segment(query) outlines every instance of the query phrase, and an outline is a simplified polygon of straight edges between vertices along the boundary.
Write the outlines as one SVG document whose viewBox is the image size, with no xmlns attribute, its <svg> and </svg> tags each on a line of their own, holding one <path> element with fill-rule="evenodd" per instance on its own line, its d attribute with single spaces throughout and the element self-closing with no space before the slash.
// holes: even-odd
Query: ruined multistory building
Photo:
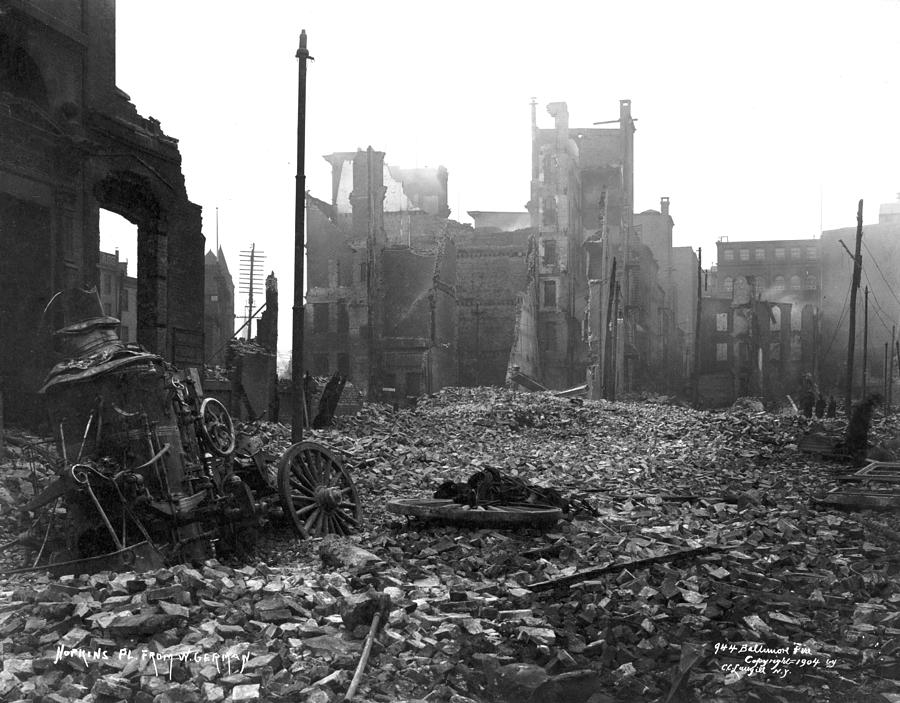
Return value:
<svg viewBox="0 0 900 703">
<path fill-rule="evenodd" d="M 537 305 L 537 319 L 533 325 L 523 320 L 520 329 L 535 330 L 539 360 L 535 375 L 548 387 L 565 387 L 585 382 L 586 373 L 592 397 L 610 396 L 614 387 L 624 390 L 658 388 L 669 376 L 668 367 L 682 356 L 675 320 L 673 283 L 670 279 L 671 219 L 666 213 L 647 212 L 641 215 L 658 251 L 644 243 L 633 213 L 633 123 L 630 101 L 623 99 L 615 128 L 570 128 L 566 103 L 550 103 L 546 108 L 554 119 L 553 129 L 538 129 L 534 103 L 532 107 L 532 164 L 531 197 L 528 206 L 536 236 L 534 296 L 527 296 L 522 304 Z M 663 285 L 658 281 L 662 265 Z"/>
<path fill-rule="evenodd" d="M 332 204 L 308 196 L 308 252 L 309 266 L 304 366 L 319 376 L 340 370 L 371 398 L 381 397 L 385 387 L 393 395 L 405 398 L 457 383 L 456 248 L 450 231 L 463 226 L 447 219 L 447 169 L 395 169 L 384 163 L 384 154 L 370 149 L 337 153 L 325 157 L 332 165 Z"/>
<path fill-rule="evenodd" d="M 536 289 L 538 310 L 535 326 L 540 354 L 540 373 L 536 375 L 548 387 L 563 388 L 583 381 L 587 360 L 584 347 L 581 343 L 581 321 L 585 306 L 584 293 L 587 283 L 582 244 L 584 239 L 583 218 L 587 213 L 583 201 L 583 168 L 586 163 L 580 150 L 584 134 L 570 134 L 566 103 L 551 103 L 546 108 L 555 121 L 553 130 L 537 128 L 535 105 L 532 105 L 532 165 L 531 198 L 528 204 L 533 229 L 537 230 Z"/>
<path fill-rule="evenodd" d="M 733 291 L 730 297 L 711 297 L 704 299 L 700 324 L 700 375 L 698 381 L 698 400 L 702 406 L 715 407 L 729 405 L 742 396 L 759 397 L 767 401 L 775 399 L 790 391 L 791 368 L 783 363 L 777 350 L 789 346 L 792 332 L 789 324 L 785 324 L 790 317 L 792 304 L 767 301 L 745 289 Z"/>
<path fill-rule="evenodd" d="M 727 351 L 728 362 L 735 376 L 729 381 L 723 379 L 719 382 L 732 389 L 732 397 L 749 393 L 767 395 L 778 389 L 789 394 L 799 388 L 804 374 L 817 374 L 817 350 L 820 336 L 819 311 L 821 304 L 822 269 L 819 239 L 799 239 L 759 241 L 729 241 L 723 238 L 717 244 L 717 264 L 715 277 L 710 282 L 709 297 L 730 300 L 736 309 L 755 301 L 772 304 L 771 323 L 778 335 L 764 344 L 752 337 L 757 346 L 752 350 L 738 342 L 726 350 L 718 349 L 719 357 Z M 771 390 L 763 382 L 749 383 L 746 379 L 753 375 L 778 380 Z M 752 352 L 753 358 L 749 363 L 743 358 Z M 753 367 L 753 371 L 742 370 L 748 364 Z"/>
<path fill-rule="evenodd" d="M 338 152 L 325 157 L 332 166 L 332 202 L 309 198 L 309 277 L 306 366 L 320 376 L 339 369 L 374 395 L 384 386 L 406 396 L 453 382 L 468 385 L 505 384 L 515 369 L 554 389 L 584 384 L 587 370 L 595 398 L 617 388 L 679 392 L 685 369 L 690 366 L 686 340 L 694 331 L 678 324 L 693 321 L 693 313 L 678 309 L 684 275 L 678 276 L 678 266 L 693 266 L 689 258 L 672 254 L 672 226 L 667 197 L 661 201 L 661 210 L 633 215 L 633 125 L 629 100 L 621 101 L 618 128 L 569 129 L 566 103 L 552 103 L 547 107 L 555 122 L 553 129 L 539 129 L 532 104 L 532 178 L 527 213 L 472 211 L 474 229 L 448 219 L 446 169 L 401 170 L 385 164 L 381 152 Z M 684 293 L 685 305 L 696 305 L 694 293 Z"/>
<path fill-rule="evenodd" d="M 0 251 L 0 345 L 0 381 L 8 415 L 25 420 L 35 406 L 34 394 L 50 361 L 47 341 L 38 331 L 43 310 L 53 293 L 71 286 L 92 287 L 99 283 L 99 210 L 104 207 L 138 225 L 136 340 L 145 347 L 180 365 L 199 365 L 203 359 L 203 239 L 200 208 L 187 199 L 177 141 L 163 133 L 159 121 L 141 116 L 115 82 L 115 5 L 113 0 L 17 1 L 0 5 Z"/>
<path fill-rule="evenodd" d="M 212 365 L 223 365 L 225 360 L 225 352 L 227 344 L 234 334 L 234 283 L 226 262 L 223 251 L 220 247 L 215 255 L 211 250 L 206 253 L 205 260 L 204 329 L 205 363 Z"/>
</svg>

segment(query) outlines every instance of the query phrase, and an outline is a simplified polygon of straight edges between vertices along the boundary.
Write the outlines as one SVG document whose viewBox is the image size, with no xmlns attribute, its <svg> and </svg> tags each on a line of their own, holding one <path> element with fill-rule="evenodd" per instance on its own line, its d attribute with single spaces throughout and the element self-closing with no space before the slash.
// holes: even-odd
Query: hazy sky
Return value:
<svg viewBox="0 0 900 703">
<path fill-rule="evenodd" d="M 823 229 L 854 225 L 858 198 L 865 199 L 864 221 L 877 222 L 878 204 L 894 200 L 900 188 L 900 87 L 896 76 L 900 49 L 900 3 L 895 0 L 660 1 L 524 2 L 236 2 L 232 0 L 119 0 L 117 8 L 117 85 L 131 96 L 141 115 L 159 118 L 166 133 L 179 140 L 189 199 L 203 207 L 203 228 L 209 250 L 216 242 L 215 213 L 219 207 L 219 241 L 236 279 L 240 252 L 255 242 L 280 281 L 280 349 L 289 354 L 291 324 L 298 62 L 295 56 L 301 28 L 309 37 L 306 174 L 308 188 L 317 198 L 331 200 L 330 167 L 320 155 L 370 146 L 386 152 L 386 161 L 401 167 L 445 165 L 448 169 L 451 217 L 468 222 L 467 210 L 523 210 L 530 193 L 530 98 L 537 97 L 539 126 L 553 126 L 544 106 L 552 101 L 567 101 L 573 128 L 618 117 L 618 100 L 631 99 L 635 118 L 635 211 L 658 207 L 660 196 L 670 196 L 676 245 L 703 246 L 704 267 L 714 262 L 715 240 L 815 237 Z M 111 237 L 128 256 L 127 237 Z"/>
</svg>

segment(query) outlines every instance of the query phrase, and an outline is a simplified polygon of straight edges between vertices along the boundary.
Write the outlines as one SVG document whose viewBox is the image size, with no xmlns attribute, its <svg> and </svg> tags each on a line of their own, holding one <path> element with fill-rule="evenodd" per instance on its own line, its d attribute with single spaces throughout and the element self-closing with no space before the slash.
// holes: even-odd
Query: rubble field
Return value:
<svg viewBox="0 0 900 703">
<path fill-rule="evenodd" d="M 255 556 L 243 564 L 211 561 L 139 574 L 102 572 L 88 576 L 0 575 L 0 701 L 171 703 L 202 701 L 343 701 L 369 632 L 366 595 L 378 590 L 391 600 L 354 700 L 549 703 L 713 701 L 900 701 L 900 525 L 895 512 L 842 512 L 818 502 L 850 467 L 798 452 L 797 441 L 813 423 L 804 417 L 740 410 L 708 413 L 659 402 L 597 402 L 487 389 L 447 389 L 399 413 L 375 404 L 311 436 L 344 456 L 364 505 L 364 531 L 351 537 L 297 540 L 283 527 L 262 530 Z M 399 517 L 385 508 L 395 498 L 429 497 L 444 480 L 462 481 L 486 466 L 587 501 L 593 506 L 547 529 L 464 529 Z M 14 506 L 34 490 L 21 447 L 8 442 L 9 456 L 0 469 L 0 543 L 12 538 Z M 289 430 L 271 422 L 258 426 L 273 454 L 290 445 Z M 900 422 L 892 417 L 875 421 L 875 439 L 896 438 Z M 0 559 L 5 569 L 21 566 L 21 554 L 7 548 Z M 824 420 L 825 430 L 840 433 L 841 420 Z"/>
</svg>

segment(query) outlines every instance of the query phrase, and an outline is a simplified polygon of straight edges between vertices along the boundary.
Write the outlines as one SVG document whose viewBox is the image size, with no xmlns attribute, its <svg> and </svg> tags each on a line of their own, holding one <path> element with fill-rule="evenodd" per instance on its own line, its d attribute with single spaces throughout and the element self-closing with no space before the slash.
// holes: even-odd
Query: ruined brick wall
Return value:
<svg viewBox="0 0 900 703">
<path fill-rule="evenodd" d="M 368 312 L 366 282 L 367 259 L 364 240 L 358 241 L 352 232 L 341 229 L 331 218 L 334 213 L 333 207 L 308 195 L 307 222 L 308 282 L 307 301 L 304 319 L 304 357 L 302 368 L 315 375 L 329 376 L 338 370 L 344 373 L 359 387 L 365 390 L 368 384 L 369 365 L 368 342 Z"/>
<path fill-rule="evenodd" d="M 501 385 L 505 384 L 510 354 L 514 340 L 518 297 L 525 290 L 527 283 L 526 253 L 532 229 L 513 232 L 486 232 L 474 231 L 466 235 L 457 234 L 457 289 L 459 328 L 459 347 L 458 360 L 460 385 Z"/>
<path fill-rule="evenodd" d="M 697 297 L 697 274 L 698 262 L 696 254 L 691 247 L 672 247 L 672 260 L 673 270 L 672 274 L 674 293 L 676 300 L 676 310 L 675 325 L 683 334 L 684 349 L 681 364 L 681 379 L 689 380 L 693 367 Z"/>
<path fill-rule="evenodd" d="M 446 236 L 440 241 L 435 263 L 432 293 L 433 299 L 431 330 L 431 342 L 429 354 L 429 371 L 425 392 L 433 393 L 444 387 L 458 385 L 458 313 L 456 287 L 457 275 L 457 253 L 455 241 Z"/>
</svg>

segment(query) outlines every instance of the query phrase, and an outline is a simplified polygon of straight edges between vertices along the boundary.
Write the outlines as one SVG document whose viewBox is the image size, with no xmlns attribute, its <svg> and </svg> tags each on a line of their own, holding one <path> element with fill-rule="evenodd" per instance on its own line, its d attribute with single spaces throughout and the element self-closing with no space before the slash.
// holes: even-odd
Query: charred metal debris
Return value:
<svg viewBox="0 0 900 703">
<path fill-rule="evenodd" d="M 340 456 L 317 442 L 295 442 L 279 457 L 268 455 L 260 438 L 236 429 L 226 407 L 214 397 L 204 397 L 197 372 L 182 372 L 137 345 L 122 343 L 115 332 L 119 320 L 103 316 L 94 292 L 79 291 L 56 298 L 66 323 L 52 335 L 64 359 L 53 367 L 42 386 L 60 459 L 49 484 L 21 508 L 21 533 L 14 542 L 26 547 L 28 559 L 20 570 L 48 570 L 57 574 L 123 567 L 140 570 L 180 561 L 204 561 L 217 551 L 239 555 L 253 545 L 260 527 L 272 522 L 286 522 L 298 536 L 351 533 L 359 527 L 361 516 L 359 496 Z"/>
</svg>

